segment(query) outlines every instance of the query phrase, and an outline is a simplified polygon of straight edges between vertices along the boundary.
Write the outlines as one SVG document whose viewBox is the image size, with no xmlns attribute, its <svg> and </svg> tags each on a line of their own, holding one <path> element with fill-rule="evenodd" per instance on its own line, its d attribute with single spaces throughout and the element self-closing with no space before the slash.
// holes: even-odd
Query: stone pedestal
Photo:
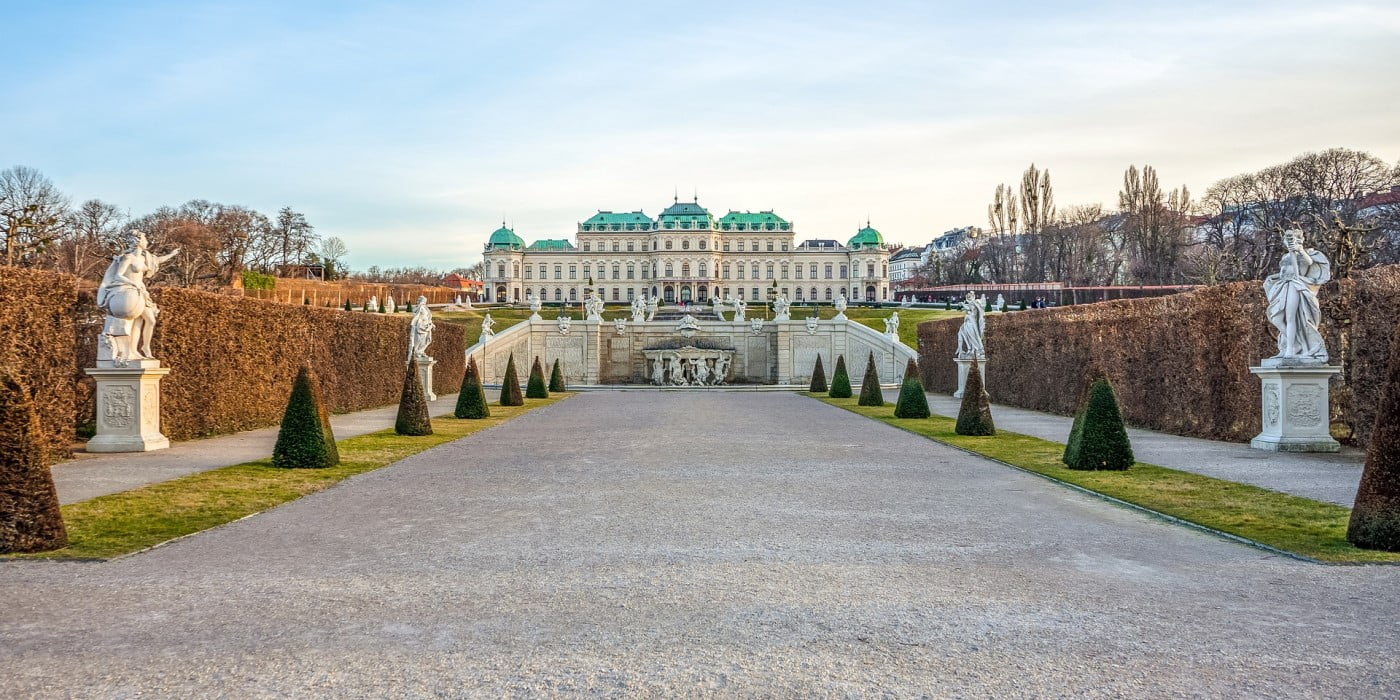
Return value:
<svg viewBox="0 0 1400 700">
<path fill-rule="evenodd" d="M 141 452 L 169 448 L 169 441 L 160 431 L 160 405 L 159 384 L 161 379 L 171 371 L 167 368 L 160 368 L 158 360 L 133 360 L 125 367 L 108 367 L 86 368 L 85 372 L 96 380 L 96 433 L 86 444 L 87 452 Z"/>
<path fill-rule="evenodd" d="M 1262 430 L 1251 442 L 1251 447 L 1264 450 L 1294 452 L 1337 452 L 1341 446 L 1330 436 L 1329 379 L 1341 371 L 1341 367 L 1325 365 L 1304 366 L 1271 366 L 1251 367 L 1250 372 L 1260 377 L 1262 384 Z"/>
<path fill-rule="evenodd" d="M 971 365 L 975 360 L 972 358 L 955 357 L 954 359 L 958 366 L 958 386 L 957 391 L 953 394 L 953 398 L 963 398 L 967 378 Z M 986 356 L 976 358 L 985 392 L 986 382 L 985 378 L 986 362 Z"/>
<path fill-rule="evenodd" d="M 422 356 L 415 359 L 419 380 L 424 392 L 425 397 L 427 401 L 436 401 L 437 397 L 433 391 L 433 367 L 435 364 L 435 359 L 427 356 Z"/>
</svg>

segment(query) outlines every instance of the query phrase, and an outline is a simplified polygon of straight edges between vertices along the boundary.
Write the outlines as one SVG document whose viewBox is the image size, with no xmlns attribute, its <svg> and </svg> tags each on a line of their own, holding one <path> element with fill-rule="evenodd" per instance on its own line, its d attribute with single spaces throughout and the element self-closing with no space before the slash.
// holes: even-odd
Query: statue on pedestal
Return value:
<svg viewBox="0 0 1400 700">
<path fill-rule="evenodd" d="M 410 324 L 410 360 L 416 359 L 427 360 L 426 348 L 431 344 L 435 327 L 426 296 L 419 296 L 414 307 L 414 314 Z"/>
<path fill-rule="evenodd" d="M 980 303 L 973 292 L 969 291 L 966 295 L 963 307 L 965 315 L 963 323 L 958 332 L 958 341 L 957 358 L 973 358 L 980 359 L 985 358 L 984 339 L 985 327 L 984 304 Z"/>
<path fill-rule="evenodd" d="M 746 303 L 741 299 L 737 299 L 730 296 L 725 301 L 734 308 L 734 315 L 731 321 L 738 322 L 742 322 L 746 320 Z"/>
<path fill-rule="evenodd" d="M 791 305 L 785 294 L 779 294 L 773 303 L 774 315 L 774 321 L 790 320 L 789 310 Z"/>
<path fill-rule="evenodd" d="M 147 290 L 145 280 L 156 275 L 160 265 L 179 253 L 179 248 L 161 257 L 147 250 L 147 240 L 144 232 L 132 231 L 124 236 L 125 250 L 114 257 L 106 271 L 97 292 L 96 302 L 106 315 L 99 341 L 110 354 L 110 361 L 117 366 L 125 366 L 129 360 L 153 359 L 150 345 L 158 311 Z"/>
<path fill-rule="evenodd" d="M 718 295 L 711 296 L 713 310 L 715 314 L 721 322 L 726 320 L 723 315 L 725 309 L 724 304 Z"/>
<path fill-rule="evenodd" d="M 604 302 L 597 292 L 593 290 L 589 295 L 584 304 L 587 321 L 601 321 L 604 307 Z"/>
<path fill-rule="evenodd" d="M 365 309 L 369 312 L 378 312 L 379 310 L 377 295 L 372 295 L 369 300 Z"/>
<path fill-rule="evenodd" d="M 658 307 L 658 300 L 656 297 L 652 297 L 647 301 L 646 310 L 646 321 L 649 322 L 653 321 L 655 315 Z"/>
<path fill-rule="evenodd" d="M 631 307 L 632 322 L 637 323 L 641 323 L 645 321 L 647 302 L 647 296 L 644 294 L 631 300 Z"/>
<path fill-rule="evenodd" d="M 898 312 L 894 311 L 891 315 L 885 322 L 886 328 L 885 333 L 892 339 L 898 339 L 899 319 Z"/>
<path fill-rule="evenodd" d="M 494 336 L 494 332 L 493 328 L 495 323 L 488 312 L 484 317 L 481 324 L 481 338 L 484 340 Z"/>
<path fill-rule="evenodd" d="M 392 295 L 392 294 L 387 295 L 385 304 L 384 308 L 387 313 L 395 313 L 397 309 L 397 306 Z"/>
<path fill-rule="evenodd" d="M 1305 248 L 1303 232 L 1292 228 L 1282 234 L 1285 251 L 1280 260 L 1279 272 L 1266 278 L 1263 284 L 1268 302 L 1267 311 L 1269 320 L 1278 329 L 1278 354 L 1268 360 L 1304 364 L 1325 365 L 1330 357 L 1318 328 L 1321 312 L 1317 296 L 1318 287 L 1330 280 L 1330 263 L 1325 254 L 1315 249 Z"/>
</svg>

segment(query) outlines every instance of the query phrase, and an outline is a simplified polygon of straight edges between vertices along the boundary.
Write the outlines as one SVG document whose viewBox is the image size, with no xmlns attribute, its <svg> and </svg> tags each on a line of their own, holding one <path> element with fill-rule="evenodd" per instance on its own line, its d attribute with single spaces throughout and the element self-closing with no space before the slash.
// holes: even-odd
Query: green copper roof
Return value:
<svg viewBox="0 0 1400 700">
<path fill-rule="evenodd" d="M 574 246 L 565 239 L 541 239 L 536 241 L 529 246 L 529 250 L 573 250 Z"/>
<path fill-rule="evenodd" d="M 504 226 L 496 230 L 490 235 L 487 245 L 490 248 L 525 248 L 525 241 L 508 228 Z"/>
<path fill-rule="evenodd" d="M 655 222 L 641 211 L 616 213 L 608 211 L 600 211 L 579 226 L 582 231 L 640 231 L 650 230 L 655 227 Z"/>
<path fill-rule="evenodd" d="M 743 212 L 731 211 L 719 220 L 720 228 L 724 230 L 755 231 L 783 231 L 790 230 L 790 222 L 770 211 L 750 212 Z"/>
<path fill-rule="evenodd" d="M 874 246 L 878 247 L 883 245 L 883 237 L 879 231 L 870 227 L 867 223 L 867 226 L 859 230 L 856 235 L 849 240 L 847 245 L 851 248 L 855 248 L 869 246 Z"/>
<path fill-rule="evenodd" d="M 683 229 L 698 229 L 713 228 L 714 220 L 710 213 L 695 202 L 677 202 L 664 210 L 658 219 L 659 228 L 670 230 Z"/>
</svg>

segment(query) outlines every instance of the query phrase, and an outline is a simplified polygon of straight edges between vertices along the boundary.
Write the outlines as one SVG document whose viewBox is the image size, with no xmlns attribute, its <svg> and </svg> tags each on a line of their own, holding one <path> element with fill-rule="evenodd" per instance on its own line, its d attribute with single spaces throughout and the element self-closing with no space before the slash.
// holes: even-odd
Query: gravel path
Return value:
<svg viewBox="0 0 1400 700">
<path fill-rule="evenodd" d="M 0 690 L 2 696 L 208 696 L 705 695 L 1167 696 L 1171 695 L 1381 697 L 1400 695 L 1400 567 L 1328 567 L 1291 561 L 1140 515 L 794 394 L 593 392 L 581 395 L 249 519 L 107 564 L 24 562 L 0 564 L 0 589 L 8 593 L 0 621 Z"/>
</svg>

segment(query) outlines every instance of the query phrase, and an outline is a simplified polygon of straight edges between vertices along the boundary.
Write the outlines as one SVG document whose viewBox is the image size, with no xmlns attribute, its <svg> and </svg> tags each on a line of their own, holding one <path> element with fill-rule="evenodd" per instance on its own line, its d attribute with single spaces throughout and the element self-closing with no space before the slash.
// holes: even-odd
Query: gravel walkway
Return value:
<svg viewBox="0 0 1400 700">
<path fill-rule="evenodd" d="M 567 694 L 677 696 L 933 695 L 938 696 L 1266 696 L 1387 697 L 1400 693 L 1400 567 L 1329 567 L 1296 562 L 1158 521 L 791 393 L 586 393 L 252 518 L 107 564 L 27 562 L 0 564 L 0 589 L 8 593 L 0 624 L 0 696 L 478 696 Z"/>
</svg>

